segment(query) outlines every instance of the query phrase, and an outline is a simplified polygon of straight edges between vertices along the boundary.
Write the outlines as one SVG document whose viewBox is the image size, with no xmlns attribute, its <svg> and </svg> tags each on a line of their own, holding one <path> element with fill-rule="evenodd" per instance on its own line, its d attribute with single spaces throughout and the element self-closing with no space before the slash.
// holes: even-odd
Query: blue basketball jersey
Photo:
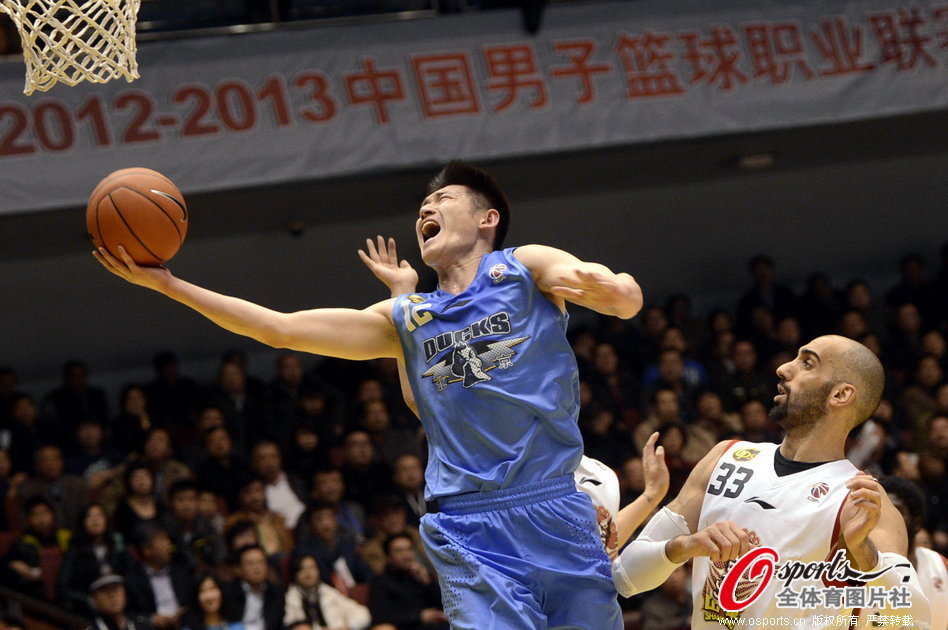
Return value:
<svg viewBox="0 0 948 630">
<path fill-rule="evenodd" d="M 393 307 L 393 318 L 404 350 L 407 373 L 428 438 L 429 458 L 426 472 L 427 498 L 518 486 L 574 472 L 581 458 L 583 445 L 577 422 L 579 403 L 577 363 L 566 337 L 567 316 L 538 290 L 529 271 L 513 255 L 515 247 L 483 256 L 472 284 L 458 296 L 442 291 L 398 296 Z"/>
</svg>

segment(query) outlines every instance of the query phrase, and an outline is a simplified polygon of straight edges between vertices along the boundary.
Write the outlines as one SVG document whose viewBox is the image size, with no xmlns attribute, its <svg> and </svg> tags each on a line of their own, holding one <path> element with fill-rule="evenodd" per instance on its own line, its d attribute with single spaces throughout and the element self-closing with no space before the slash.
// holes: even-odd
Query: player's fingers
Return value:
<svg viewBox="0 0 948 630">
<path fill-rule="evenodd" d="M 651 434 L 648 439 L 645 445 L 643 450 L 643 454 L 647 453 L 654 456 L 655 450 L 655 445 L 659 437 L 659 433 L 656 431 Z"/>
<path fill-rule="evenodd" d="M 398 264 L 398 259 L 395 240 L 393 237 L 389 237 L 387 243 L 387 247 L 389 256 L 389 260 L 391 264 L 397 266 Z"/>
<path fill-rule="evenodd" d="M 360 248 L 357 252 L 359 256 L 363 263 L 367 265 L 368 267 L 373 268 L 375 262 Z"/>
<path fill-rule="evenodd" d="M 380 258 L 377 248 L 376 250 L 375 242 L 370 238 L 366 238 L 366 245 L 367 251 L 370 257 L 374 260 L 378 262 Z"/>
<path fill-rule="evenodd" d="M 717 530 L 720 535 L 722 550 L 722 559 L 731 560 L 735 560 L 740 556 L 741 546 L 741 541 L 740 536 L 736 533 L 732 527 L 728 526 Z"/>
<path fill-rule="evenodd" d="M 98 252 L 101 260 L 104 260 L 109 268 L 113 270 L 120 275 L 122 271 L 126 271 L 120 261 L 103 247 L 99 247 Z"/>
<path fill-rule="evenodd" d="M 376 238 L 377 245 L 377 249 L 380 258 L 382 262 L 390 262 L 390 253 L 388 250 L 385 240 L 381 235 L 377 235 Z"/>
<path fill-rule="evenodd" d="M 107 260 L 105 256 L 98 251 L 92 251 L 93 255 L 97 260 L 103 266 L 110 272 L 117 275 L 120 275 L 117 269 Z"/>
</svg>

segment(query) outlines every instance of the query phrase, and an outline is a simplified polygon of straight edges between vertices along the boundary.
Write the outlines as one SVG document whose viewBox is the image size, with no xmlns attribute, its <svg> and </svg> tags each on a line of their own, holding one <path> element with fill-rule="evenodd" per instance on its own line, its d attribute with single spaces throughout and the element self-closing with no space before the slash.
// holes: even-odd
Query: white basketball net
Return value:
<svg viewBox="0 0 948 630">
<path fill-rule="evenodd" d="M 34 90 L 46 91 L 58 82 L 73 86 L 82 81 L 101 83 L 120 77 L 130 81 L 139 77 L 136 60 L 135 26 L 140 0 L 0 0 L 0 9 L 9 14 L 19 30 L 26 66 L 25 94 L 30 95 Z"/>
</svg>

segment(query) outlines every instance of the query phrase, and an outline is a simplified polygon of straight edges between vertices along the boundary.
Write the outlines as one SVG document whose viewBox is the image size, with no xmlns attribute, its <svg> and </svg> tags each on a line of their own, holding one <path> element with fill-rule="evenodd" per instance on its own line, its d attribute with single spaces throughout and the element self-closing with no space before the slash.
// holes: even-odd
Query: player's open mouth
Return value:
<svg viewBox="0 0 948 630">
<path fill-rule="evenodd" d="M 436 222 L 432 220 L 426 220 L 421 227 L 421 233 L 423 241 L 428 241 L 439 233 L 442 227 Z"/>
</svg>

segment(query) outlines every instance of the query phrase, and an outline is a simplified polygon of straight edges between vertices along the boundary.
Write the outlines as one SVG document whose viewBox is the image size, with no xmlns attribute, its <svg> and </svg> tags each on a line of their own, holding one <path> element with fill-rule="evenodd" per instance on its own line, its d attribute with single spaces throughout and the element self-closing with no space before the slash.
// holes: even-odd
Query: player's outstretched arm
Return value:
<svg viewBox="0 0 948 630">
<path fill-rule="evenodd" d="M 562 307 L 564 300 L 589 308 L 603 314 L 616 316 L 625 319 L 633 317 L 643 306 L 643 297 L 641 289 L 632 276 L 626 273 L 614 273 L 604 265 L 582 261 L 567 252 L 555 248 L 539 245 L 526 245 L 515 250 L 515 256 L 530 270 L 539 289 L 551 297 Z"/>
<path fill-rule="evenodd" d="M 664 459 L 664 448 L 660 446 L 654 447 L 660 435 L 656 432 L 650 436 L 643 449 L 643 462 L 645 481 L 645 488 L 642 494 L 631 503 L 620 510 L 615 519 L 617 531 L 617 542 L 618 548 L 623 547 L 633 533 L 660 503 L 668 491 L 670 480 L 668 469 Z"/>
<path fill-rule="evenodd" d="M 120 248 L 120 258 L 115 258 L 102 247 L 93 254 L 106 269 L 131 283 L 157 291 L 197 311 L 218 325 L 235 333 L 250 337 L 271 346 L 354 360 L 400 356 L 400 346 L 395 329 L 390 317 L 391 301 L 381 302 L 364 310 L 346 309 L 317 309 L 292 313 L 281 313 L 241 299 L 216 293 L 176 278 L 165 267 L 140 267 Z"/>
<path fill-rule="evenodd" d="M 386 240 L 379 234 L 375 242 L 370 238 L 366 238 L 366 250 L 358 249 L 358 255 L 362 261 L 383 284 L 389 289 L 392 298 L 415 291 L 418 281 L 418 274 L 407 260 L 398 261 L 395 239 L 390 237 Z M 403 356 L 399 355 L 396 360 L 400 387 L 405 403 L 417 417 L 420 417 L 414 395 L 408 378 Z"/>
</svg>

